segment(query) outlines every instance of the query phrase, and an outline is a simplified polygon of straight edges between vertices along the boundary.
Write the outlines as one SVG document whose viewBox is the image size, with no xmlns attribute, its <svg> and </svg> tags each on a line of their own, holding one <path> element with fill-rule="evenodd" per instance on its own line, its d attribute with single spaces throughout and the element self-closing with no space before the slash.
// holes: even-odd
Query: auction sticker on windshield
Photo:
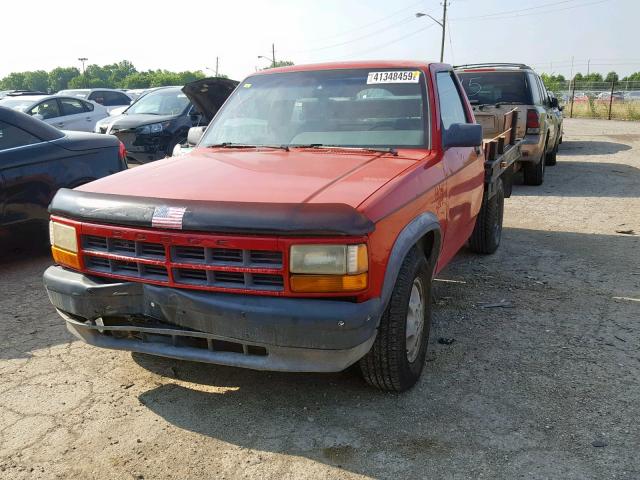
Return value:
<svg viewBox="0 0 640 480">
<path fill-rule="evenodd" d="M 367 79 L 367 84 L 399 83 L 416 83 L 419 81 L 420 73 L 419 71 L 383 71 L 381 72 L 369 72 Z"/>
</svg>

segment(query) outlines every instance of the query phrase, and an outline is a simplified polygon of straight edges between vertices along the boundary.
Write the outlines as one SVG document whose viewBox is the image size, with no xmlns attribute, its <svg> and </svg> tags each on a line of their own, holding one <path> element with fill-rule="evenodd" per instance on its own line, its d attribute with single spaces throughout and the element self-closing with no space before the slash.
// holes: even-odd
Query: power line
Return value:
<svg viewBox="0 0 640 480">
<path fill-rule="evenodd" d="M 350 34 L 353 32 L 365 29 L 371 26 L 387 21 L 388 19 L 415 7 L 416 6 L 424 2 L 420 0 L 390 14 L 389 14 L 384 17 L 372 22 L 344 31 L 343 32 L 318 39 L 315 41 L 322 42 L 334 38 L 339 37 Z"/>
<path fill-rule="evenodd" d="M 452 20 L 459 20 L 480 18 L 484 18 L 494 16 L 503 15 L 511 13 L 517 13 L 525 11 L 533 10 L 546 7 L 575 2 L 580 0 L 560 0 L 562 1 L 552 2 L 548 3 L 526 8 L 498 12 L 481 15 L 468 16 L 464 17 L 453 18 Z"/>
<path fill-rule="evenodd" d="M 383 28 L 367 34 L 352 39 L 337 43 L 314 48 L 296 51 L 291 51 L 287 53 L 302 53 L 313 52 L 335 48 L 359 41 L 366 38 L 376 35 L 378 35 L 382 32 L 392 29 L 409 22 L 415 20 L 415 16 L 411 15 L 413 16 L 404 18 L 398 22 L 394 23 Z"/>
<path fill-rule="evenodd" d="M 586 7 L 612 1 L 613 0 L 600 0 L 574 5 L 566 6 L 566 7 L 547 10 L 539 12 L 532 12 L 521 14 L 515 14 L 511 15 L 510 13 L 514 13 L 552 6 L 575 1 L 578 0 L 565 0 L 560 2 L 556 2 L 535 7 L 530 7 L 526 9 L 514 10 L 507 12 L 497 12 L 490 14 L 474 16 L 461 17 L 450 19 L 453 21 L 468 21 L 483 18 L 487 20 L 497 20 L 538 15 L 573 9 L 577 8 Z"/>
<path fill-rule="evenodd" d="M 419 33 L 433 27 L 436 24 L 428 24 L 428 25 L 410 33 L 402 36 L 395 39 L 365 50 L 351 54 L 346 57 L 341 58 L 350 58 L 356 56 L 363 55 L 369 53 L 373 50 L 377 50 L 396 43 Z"/>
</svg>

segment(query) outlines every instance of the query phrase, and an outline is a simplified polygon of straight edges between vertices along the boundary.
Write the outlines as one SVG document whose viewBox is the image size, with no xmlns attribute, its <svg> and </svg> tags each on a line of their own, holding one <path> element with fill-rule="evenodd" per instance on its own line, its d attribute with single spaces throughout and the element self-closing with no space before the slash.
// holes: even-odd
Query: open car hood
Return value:
<svg viewBox="0 0 640 480">
<path fill-rule="evenodd" d="M 228 97 L 234 90 L 239 82 L 225 78 L 215 77 L 211 77 L 191 82 L 185 85 L 181 90 L 205 117 L 208 124 L 216 113 Z"/>
</svg>

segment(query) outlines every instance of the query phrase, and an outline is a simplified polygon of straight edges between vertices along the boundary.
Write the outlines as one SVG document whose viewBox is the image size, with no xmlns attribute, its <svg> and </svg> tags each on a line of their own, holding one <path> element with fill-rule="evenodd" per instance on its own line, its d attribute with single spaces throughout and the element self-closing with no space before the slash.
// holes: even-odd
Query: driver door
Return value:
<svg viewBox="0 0 640 480">
<path fill-rule="evenodd" d="M 447 227 L 445 234 L 446 239 L 443 243 L 443 260 L 448 261 L 467 241 L 475 226 L 475 219 L 481 207 L 484 185 L 484 163 L 479 159 L 480 151 L 477 147 L 451 147 L 445 150 L 443 159 L 448 191 Z M 441 131 L 443 135 L 452 124 L 461 123 L 474 123 L 470 114 L 466 109 L 461 86 L 452 71 L 441 71 L 436 73 L 436 80 L 440 111 Z"/>
</svg>

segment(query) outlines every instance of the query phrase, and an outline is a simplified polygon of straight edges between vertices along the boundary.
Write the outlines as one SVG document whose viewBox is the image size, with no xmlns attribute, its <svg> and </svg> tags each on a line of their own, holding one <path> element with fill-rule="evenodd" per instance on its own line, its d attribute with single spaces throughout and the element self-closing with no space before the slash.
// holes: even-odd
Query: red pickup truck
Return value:
<svg viewBox="0 0 640 480">
<path fill-rule="evenodd" d="M 377 61 L 295 66 L 255 73 L 239 84 L 189 154 L 144 165 L 70 190 L 61 190 L 50 204 L 52 253 L 57 264 L 46 271 L 43 278 L 50 298 L 73 334 L 92 345 L 182 359 L 266 370 L 320 372 L 340 371 L 357 362 L 367 383 L 384 390 L 402 391 L 414 385 L 423 370 L 431 317 L 431 281 L 466 242 L 473 251 L 492 254 L 500 243 L 504 197 L 502 177 L 520 148 L 516 144 L 487 161 L 481 148 L 483 135 L 460 84 L 450 65 L 409 61 Z"/>
</svg>

